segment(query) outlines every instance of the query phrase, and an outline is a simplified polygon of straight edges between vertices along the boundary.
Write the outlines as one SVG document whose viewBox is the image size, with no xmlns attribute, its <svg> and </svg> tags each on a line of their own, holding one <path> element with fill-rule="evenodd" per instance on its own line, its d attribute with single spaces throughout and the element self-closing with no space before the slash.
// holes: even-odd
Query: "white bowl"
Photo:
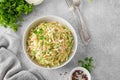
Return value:
<svg viewBox="0 0 120 80">
<path fill-rule="evenodd" d="M 26 42 L 29 30 L 34 27 L 36 26 L 41 22 L 48 22 L 55 21 L 67 26 L 71 31 L 73 35 L 75 43 L 74 44 L 73 48 L 73 52 L 70 56 L 68 60 L 62 64 L 60 66 L 56 67 L 47 68 L 43 66 L 41 66 L 35 63 L 36 66 L 39 67 L 47 69 L 56 69 L 61 67 L 65 65 L 70 62 L 71 58 L 72 59 L 76 52 L 77 48 L 78 41 L 77 40 L 77 35 L 74 29 L 67 21 L 62 18 L 55 16 L 46 16 L 42 17 L 32 22 L 27 28 L 24 34 L 23 39 L 23 46 L 24 52 L 27 58 L 31 61 L 33 62 L 31 63 L 34 63 L 27 54 L 26 49 Z"/>
<path fill-rule="evenodd" d="M 24 0 L 30 4 L 38 5 L 42 3 L 44 1 L 42 0 Z"/>
<path fill-rule="evenodd" d="M 77 67 L 73 69 L 72 70 L 69 75 L 69 80 L 72 80 L 72 75 L 75 70 L 79 70 L 83 71 L 83 73 L 87 75 L 88 79 L 89 80 L 91 80 L 91 76 L 88 70 L 82 67 Z"/>
</svg>

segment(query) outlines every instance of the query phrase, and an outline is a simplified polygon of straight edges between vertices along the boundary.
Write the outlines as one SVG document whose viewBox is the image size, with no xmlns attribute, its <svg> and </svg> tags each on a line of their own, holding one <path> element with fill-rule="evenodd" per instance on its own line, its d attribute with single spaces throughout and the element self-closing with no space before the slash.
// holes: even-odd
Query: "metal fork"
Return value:
<svg viewBox="0 0 120 80">
<path fill-rule="evenodd" d="M 77 23 L 75 23 L 79 25 L 78 28 L 79 35 L 81 39 L 84 44 L 84 45 L 88 45 L 88 44 L 90 41 L 90 36 L 86 27 L 82 19 L 82 17 L 79 11 L 77 9 L 76 11 L 76 6 L 74 5 L 72 0 L 65 0 L 66 3 L 69 8 L 73 13 L 74 18 L 77 19 Z"/>
</svg>

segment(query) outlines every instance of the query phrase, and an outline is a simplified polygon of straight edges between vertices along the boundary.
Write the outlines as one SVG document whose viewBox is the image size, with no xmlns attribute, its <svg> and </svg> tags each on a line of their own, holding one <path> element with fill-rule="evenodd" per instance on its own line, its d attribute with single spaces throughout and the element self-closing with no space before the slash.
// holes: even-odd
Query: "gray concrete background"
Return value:
<svg viewBox="0 0 120 80">
<path fill-rule="evenodd" d="M 92 72 L 92 80 L 119 80 L 120 78 L 120 36 L 120 0 L 93 0 L 93 2 L 91 3 L 89 3 L 85 0 L 83 0 L 82 3 L 81 9 L 82 11 L 83 17 L 89 30 L 92 39 L 90 44 L 85 48 L 80 39 L 79 40 L 79 47 L 75 56 L 70 63 L 63 67 L 59 69 L 55 70 L 40 70 L 40 71 L 43 75 L 43 76 L 49 80 L 60 80 L 61 77 L 62 79 L 65 78 L 65 80 L 68 75 L 62 76 L 60 76 L 60 73 L 68 72 L 68 74 L 71 70 L 73 68 L 77 66 L 78 66 L 77 61 L 86 57 L 87 56 L 92 56 L 94 59 L 94 63 L 95 67 Z M 64 0 L 46 0 L 40 5 L 35 7 L 35 11 L 28 16 L 25 16 L 24 21 L 21 28 L 20 28 L 18 33 L 22 36 L 25 29 L 28 24 L 29 24 L 35 19 L 45 15 L 56 15 L 64 18 L 70 22 L 74 27 L 76 30 L 75 21 L 72 14 L 68 9 Z M 22 61 L 24 65 L 28 67 L 28 68 L 32 68 L 33 67 L 32 65 L 30 66 L 25 65 L 27 61 L 27 59 L 26 61 Z M 22 53 L 21 56 L 23 56 L 24 57 Z M 25 60 L 26 59 L 23 59 L 21 60 Z"/>
<path fill-rule="evenodd" d="M 61 80 L 67 80 L 68 75 L 72 68 L 77 67 L 78 65 L 77 61 L 86 57 L 89 56 L 94 58 L 94 63 L 95 67 L 92 71 L 91 76 L 92 74 L 92 80 L 120 80 L 120 37 L 120 0 L 93 0 L 93 2 L 89 3 L 85 0 L 83 0 L 82 2 L 81 11 L 82 9 L 82 14 L 88 28 L 92 39 L 89 45 L 86 47 L 82 44 L 80 38 L 79 40 L 79 44 L 77 52 L 72 61 L 63 67 L 59 69 L 53 70 L 45 70 L 41 69 L 39 70 L 42 75 L 48 80 Z M 23 33 L 28 25 L 34 20 L 42 16 L 47 15 L 56 15 L 64 18 L 70 22 L 73 26 L 76 29 L 75 21 L 71 12 L 69 11 L 67 6 L 64 0 L 46 0 L 40 5 L 36 6 L 33 12 L 27 16 L 24 16 L 24 21 L 22 25 L 22 26 L 17 33 L 21 38 L 22 40 Z M 30 65 L 32 64 L 26 59 L 22 50 L 21 48 L 18 55 L 18 57 L 21 61 L 24 68 L 27 69 L 33 68 L 37 69 L 34 65 Z M 61 76 L 60 73 L 65 73 L 66 72 L 68 73 L 64 76 Z"/>
</svg>

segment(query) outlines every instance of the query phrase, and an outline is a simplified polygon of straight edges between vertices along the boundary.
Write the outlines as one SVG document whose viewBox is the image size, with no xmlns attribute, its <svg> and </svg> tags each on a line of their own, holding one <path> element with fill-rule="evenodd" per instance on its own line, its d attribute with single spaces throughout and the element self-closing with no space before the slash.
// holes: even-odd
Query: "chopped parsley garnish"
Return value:
<svg viewBox="0 0 120 80">
<path fill-rule="evenodd" d="M 23 21 L 22 15 L 25 14 L 27 15 L 28 14 L 33 11 L 33 4 L 29 4 L 24 0 L 0 0 L 0 25 L 5 27 L 9 27 L 14 31 L 16 32 L 18 29 L 21 21 Z"/>
</svg>

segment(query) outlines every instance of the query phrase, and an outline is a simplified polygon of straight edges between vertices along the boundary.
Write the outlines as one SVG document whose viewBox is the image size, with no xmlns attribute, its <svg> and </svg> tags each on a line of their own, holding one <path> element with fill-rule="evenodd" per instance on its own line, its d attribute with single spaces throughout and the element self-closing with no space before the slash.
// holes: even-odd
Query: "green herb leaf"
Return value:
<svg viewBox="0 0 120 80">
<path fill-rule="evenodd" d="M 5 0 L 0 0 L 0 2 L 5 2 Z"/>
<path fill-rule="evenodd" d="M 38 33 L 37 30 L 32 31 L 36 34 Z"/>
<path fill-rule="evenodd" d="M 91 70 L 93 67 L 93 58 L 91 57 L 89 58 L 87 57 L 83 60 L 79 60 L 78 63 L 79 64 L 83 67 L 86 68 L 90 73 L 91 71 Z"/>
<path fill-rule="evenodd" d="M 45 39 L 44 38 L 44 36 L 42 35 L 38 38 L 41 40 Z"/>
<path fill-rule="evenodd" d="M 3 27 L 8 27 L 9 26 L 12 30 L 16 32 L 17 31 L 19 27 L 19 24 L 22 20 L 23 22 L 22 16 L 23 14 L 27 14 L 33 11 L 33 4 L 29 4 L 24 0 L 8 0 L 10 1 L 6 0 L 0 0 L 0 25 L 5 26 Z"/>
<path fill-rule="evenodd" d="M 39 34 L 42 34 L 44 32 L 42 28 L 40 29 L 39 30 Z"/>
<path fill-rule="evenodd" d="M 44 32 L 42 28 L 40 29 L 38 30 L 40 31 L 34 30 L 34 33 L 40 35 Z"/>
</svg>

